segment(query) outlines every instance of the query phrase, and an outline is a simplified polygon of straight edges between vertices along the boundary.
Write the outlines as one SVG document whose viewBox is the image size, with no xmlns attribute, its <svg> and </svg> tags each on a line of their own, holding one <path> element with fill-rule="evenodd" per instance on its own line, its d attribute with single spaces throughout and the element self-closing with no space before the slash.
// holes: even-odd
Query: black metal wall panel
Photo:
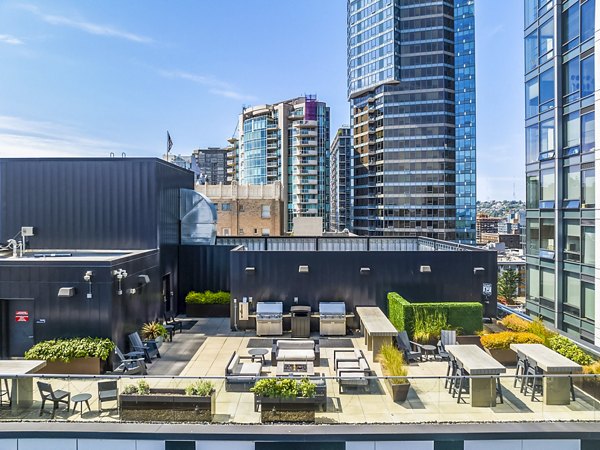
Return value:
<svg viewBox="0 0 600 450">
<path fill-rule="evenodd" d="M 387 311 L 387 293 L 394 290 L 413 302 L 446 301 L 467 301 L 484 302 L 486 317 L 495 317 L 497 270 L 496 254 L 492 252 L 407 251 L 397 252 L 365 252 L 357 251 L 335 252 L 296 252 L 232 251 L 231 256 L 231 288 L 232 298 L 253 297 L 254 304 L 258 301 L 279 300 L 284 301 L 284 310 L 288 312 L 293 303 L 294 297 L 298 297 L 298 305 L 310 305 L 316 312 L 319 301 L 344 300 L 350 310 L 358 306 L 375 305 Z M 491 283 L 492 293 L 487 304 L 482 293 L 483 283 Z M 420 273 L 420 265 L 431 266 L 431 273 Z M 299 273 L 299 265 L 309 265 L 309 273 Z M 369 274 L 360 274 L 360 268 L 370 268 Z M 474 273 L 474 267 L 482 267 L 485 271 Z M 255 267 L 254 272 L 246 272 L 245 267 Z"/>
</svg>

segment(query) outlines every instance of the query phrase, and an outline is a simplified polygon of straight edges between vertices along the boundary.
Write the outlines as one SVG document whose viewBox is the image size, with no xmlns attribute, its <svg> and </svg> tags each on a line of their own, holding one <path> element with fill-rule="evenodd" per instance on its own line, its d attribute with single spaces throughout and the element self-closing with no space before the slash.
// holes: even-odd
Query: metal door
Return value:
<svg viewBox="0 0 600 450">
<path fill-rule="evenodd" d="M 162 277 L 162 295 L 165 308 L 165 312 L 172 312 L 172 300 L 171 279 L 171 274 L 169 273 Z"/>
<path fill-rule="evenodd" d="M 34 302 L 31 300 L 10 300 L 6 309 L 7 315 L 4 319 L 4 323 L 8 325 L 8 357 L 22 357 L 27 350 L 33 346 L 34 342 L 33 320 L 34 322 L 33 311 Z"/>
</svg>

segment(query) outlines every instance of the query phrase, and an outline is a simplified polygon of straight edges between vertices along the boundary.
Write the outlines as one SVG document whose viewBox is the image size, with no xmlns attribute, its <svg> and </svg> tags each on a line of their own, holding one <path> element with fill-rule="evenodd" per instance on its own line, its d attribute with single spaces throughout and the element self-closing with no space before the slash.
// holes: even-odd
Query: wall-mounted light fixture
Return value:
<svg viewBox="0 0 600 450">
<path fill-rule="evenodd" d="M 428 265 L 421 265 L 420 268 L 420 272 L 423 273 L 431 273 L 431 267 Z"/>
<path fill-rule="evenodd" d="M 148 275 L 142 274 L 140 275 L 138 275 L 138 283 L 140 286 L 144 286 L 150 283 L 150 279 Z"/>
<path fill-rule="evenodd" d="M 134 288 L 130 288 L 129 290 L 128 288 L 126 292 L 131 295 L 135 294 L 136 293 L 136 289 Z"/>
<path fill-rule="evenodd" d="M 309 266 L 307 265 L 300 265 L 298 269 L 298 272 L 301 273 L 309 273 Z"/>
<path fill-rule="evenodd" d="M 126 270 L 122 269 L 115 269 L 117 270 L 113 270 L 112 274 L 117 277 L 118 285 L 117 295 L 122 295 L 123 291 L 122 290 L 122 280 L 126 278 L 128 274 L 127 274 Z"/>
<path fill-rule="evenodd" d="M 483 274 L 485 272 L 485 268 L 481 267 L 474 267 L 473 270 L 474 275 L 481 274 Z"/>
<path fill-rule="evenodd" d="M 371 270 L 369 267 L 361 267 L 360 270 L 360 274 L 363 275 L 369 275 Z"/>
<path fill-rule="evenodd" d="M 92 298 L 92 282 L 93 272 L 91 271 L 86 271 L 83 277 L 84 281 L 88 282 L 88 292 L 86 295 L 87 300 Z"/>
<path fill-rule="evenodd" d="M 248 266 L 250 267 L 245 267 L 245 272 L 249 274 L 254 274 L 256 270 L 255 267 L 254 267 Z"/>
<path fill-rule="evenodd" d="M 58 297 L 63 298 L 67 298 L 75 296 L 76 290 L 74 287 L 60 287 L 58 293 Z"/>
</svg>

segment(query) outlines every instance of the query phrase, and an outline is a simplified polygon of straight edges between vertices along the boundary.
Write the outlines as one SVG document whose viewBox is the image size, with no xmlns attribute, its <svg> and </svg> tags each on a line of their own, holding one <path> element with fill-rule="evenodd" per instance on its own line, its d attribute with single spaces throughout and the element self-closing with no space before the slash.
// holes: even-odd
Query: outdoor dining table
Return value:
<svg viewBox="0 0 600 450">
<path fill-rule="evenodd" d="M 541 344 L 511 344 L 510 349 L 527 358 L 527 360 L 532 361 L 547 375 L 563 375 L 575 373 L 579 373 L 583 370 L 581 366 L 547 347 Z M 570 392 L 571 384 L 571 379 L 566 376 L 543 376 L 543 394 L 544 404 L 549 405 L 569 405 L 571 400 Z"/>
<path fill-rule="evenodd" d="M 42 360 L 0 360 L 0 372 L 1 378 L 9 378 L 12 380 L 11 393 L 11 410 L 14 414 L 20 409 L 28 408 L 32 405 L 33 399 L 33 377 L 19 377 L 17 376 L 34 373 L 46 365 L 46 361 Z"/>
<path fill-rule="evenodd" d="M 369 351 L 372 351 L 374 360 L 378 356 L 381 346 L 392 343 L 392 338 L 397 336 L 398 332 L 395 327 L 378 307 L 355 307 L 360 320 L 360 327 L 364 334 L 365 342 Z"/>
<path fill-rule="evenodd" d="M 476 345 L 446 345 L 445 349 L 451 355 L 461 364 L 464 369 L 471 377 L 469 380 L 470 386 L 470 392 L 471 406 L 476 407 L 488 407 L 496 405 L 496 379 L 492 377 L 482 377 L 485 375 L 499 375 L 506 372 L 505 367 Z"/>
</svg>

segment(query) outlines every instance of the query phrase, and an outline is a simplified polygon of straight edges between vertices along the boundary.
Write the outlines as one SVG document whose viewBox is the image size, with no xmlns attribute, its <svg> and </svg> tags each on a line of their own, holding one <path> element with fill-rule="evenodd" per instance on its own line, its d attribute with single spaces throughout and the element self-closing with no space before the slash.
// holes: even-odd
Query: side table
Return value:
<svg viewBox="0 0 600 450">
<path fill-rule="evenodd" d="M 91 411 L 91 409 L 89 403 L 90 398 L 91 399 L 92 395 L 88 393 L 81 393 L 83 394 L 78 394 L 72 397 L 71 400 L 73 403 L 73 412 L 75 412 L 77 404 L 81 405 L 80 406 L 80 416 L 82 416 L 83 412 L 83 405 L 84 401 L 87 406 L 89 411 Z"/>
<path fill-rule="evenodd" d="M 260 359 L 263 365 L 267 364 L 266 363 L 265 355 L 269 354 L 269 350 L 262 348 L 253 348 L 248 350 L 248 354 L 252 357 L 252 363 L 253 361 L 254 363 L 255 359 Z"/>
</svg>

